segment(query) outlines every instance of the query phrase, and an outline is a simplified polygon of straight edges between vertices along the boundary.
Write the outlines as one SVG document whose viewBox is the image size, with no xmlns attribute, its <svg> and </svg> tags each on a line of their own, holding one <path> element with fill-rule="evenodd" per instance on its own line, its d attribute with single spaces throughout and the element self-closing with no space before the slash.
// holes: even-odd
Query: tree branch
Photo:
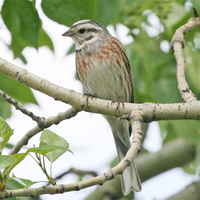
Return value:
<svg viewBox="0 0 200 200">
<path fill-rule="evenodd" d="M 19 110 L 24 114 L 32 118 L 32 120 L 36 121 L 39 124 L 37 125 L 41 124 L 44 119 L 44 118 L 38 116 L 33 113 L 25 108 L 24 106 L 15 99 L 14 99 L 8 95 L 4 92 L 0 90 L 0 95 L 4 100 L 13 105 L 16 109 L 17 110 Z"/>
<path fill-rule="evenodd" d="M 189 145 L 182 140 L 178 139 L 177 139 L 164 145 L 162 149 L 158 152 L 154 153 L 144 153 L 140 154 L 135 158 L 134 159 L 137 166 L 138 171 L 140 175 L 141 181 L 143 182 L 151 178 L 168 170 L 172 169 L 176 167 L 181 167 L 192 161 L 195 157 L 195 146 L 191 145 Z M 116 177 L 114 180 L 107 182 L 102 186 L 98 186 L 95 191 L 88 196 L 85 200 L 96 199 L 103 199 L 108 196 L 110 197 L 115 196 L 115 199 L 119 199 L 124 196 L 123 195 L 121 189 L 121 183 L 119 177 Z M 107 199 L 111 199 L 113 198 L 109 198 Z"/>
<path fill-rule="evenodd" d="M 189 19 L 187 23 L 176 30 L 176 31 L 173 37 L 170 45 L 172 50 L 173 50 L 177 63 L 177 74 L 178 88 L 184 102 L 192 102 L 197 100 L 195 96 L 189 88 L 185 78 L 185 60 L 183 54 L 183 49 L 185 45 L 184 34 L 196 27 L 200 27 L 200 16 L 196 16 L 195 14 L 195 18 L 193 18 Z"/>
<path fill-rule="evenodd" d="M 96 185 L 103 185 L 106 181 L 114 179 L 115 176 L 122 173 L 124 170 L 130 163 L 129 161 L 133 159 L 137 153 L 139 148 L 140 148 L 141 143 L 136 143 L 134 138 L 131 146 L 126 155 L 117 165 L 105 173 L 95 177 L 90 178 L 86 180 L 75 183 L 64 185 L 44 186 L 39 188 L 31 189 L 27 189 L 9 190 L 5 190 L 1 192 L 0 193 L 0 198 L 18 197 L 21 196 L 33 196 L 44 194 L 53 194 L 62 193 L 66 192 L 79 190 L 88 187 Z M 133 127 L 133 134 L 136 135 L 138 130 L 136 125 L 136 128 Z M 132 123 L 132 126 L 134 126 L 134 123 Z M 134 115 L 133 117 L 132 121 L 133 119 L 134 121 Z M 135 119 L 138 120 L 138 118 Z"/>
<path fill-rule="evenodd" d="M 126 155 L 117 165 L 105 173 L 101 175 L 73 184 L 63 185 L 45 186 L 41 188 L 32 189 L 10 190 L 5 190 L 1 193 L 0 194 L 0 198 L 16 197 L 23 196 L 35 196 L 35 194 L 39 195 L 44 194 L 52 194 L 61 193 L 65 192 L 78 190 L 91 186 L 99 184 L 100 185 L 104 184 L 106 181 L 114 179 L 115 175 L 122 174 L 124 170 L 127 166 L 129 166 L 130 162 L 137 154 L 141 146 L 142 136 L 142 119 L 139 112 L 137 114 L 133 113 L 130 117 L 131 127 L 132 125 L 133 136 L 133 140 L 131 144 L 131 146 Z"/>
<path fill-rule="evenodd" d="M 154 121 L 163 120 L 186 119 L 200 120 L 200 102 L 196 101 L 188 102 L 187 104 L 183 103 L 169 104 L 147 103 L 142 104 L 128 103 L 124 103 L 124 105 L 118 105 L 118 103 L 113 103 L 112 101 L 95 98 L 89 98 L 84 95 L 68 89 L 59 86 L 37 76 L 32 74 L 26 70 L 16 66 L 1 58 L 0 59 L 0 72 L 34 89 L 42 92 L 55 99 L 69 104 L 74 107 L 74 109 L 78 111 L 83 110 L 89 112 L 120 117 L 124 115 L 130 115 L 131 111 L 139 111 L 143 119 L 143 121 L 148 123 Z"/>
<path fill-rule="evenodd" d="M 42 125 L 41 124 L 36 126 L 27 132 L 14 146 L 10 151 L 9 154 L 10 155 L 17 153 L 22 147 L 22 146 L 27 144 L 30 138 L 32 137 L 41 131 L 45 128 L 47 128 L 54 124 L 58 124 L 62 121 L 66 119 L 68 119 L 75 116 L 78 112 L 78 111 L 73 108 L 73 107 L 68 110 L 64 112 L 62 112 L 55 116 L 52 116 L 48 118 L 44 119 Z"/>
</svg>

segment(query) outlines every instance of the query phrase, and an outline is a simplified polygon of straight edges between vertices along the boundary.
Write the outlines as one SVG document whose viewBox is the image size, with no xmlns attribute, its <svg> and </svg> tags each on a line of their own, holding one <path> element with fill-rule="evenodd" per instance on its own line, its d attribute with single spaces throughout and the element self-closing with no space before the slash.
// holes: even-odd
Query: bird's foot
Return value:
<svg viewBox="0 0 200 200">
<path fill-rule="evenodd" d="M 113 99 L 112 103 L 117 103 L 117 107 L 116 110 L 118 110 L 121 103 L 123 107 L 123 109 L 125 105 L 123 100 L 121 99 L 123 98 L 118 98 L 120 99 L 114 100 Z"/>
</svg>

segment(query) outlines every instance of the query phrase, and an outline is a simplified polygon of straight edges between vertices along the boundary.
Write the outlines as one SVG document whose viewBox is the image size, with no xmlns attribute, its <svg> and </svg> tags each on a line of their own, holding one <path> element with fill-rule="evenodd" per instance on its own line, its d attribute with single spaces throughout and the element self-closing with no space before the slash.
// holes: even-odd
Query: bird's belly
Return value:
<svg viewBox="0 0 200 200">
<path fill-rule="evenodd" d="M 90 94 L 94 96 L 99 98 L 111 100 L 115 100 L 120 98 L 124 100 L 124 101 L 128 101 L 127 97 L 126 99 L 125 89 L 123 86 L 123 81 L 122 76 L 123 76 L 122 72 L 115 70 L 111 64 L 109 63 L 104 62 L 98 63 L 97 62 L 92 65 L 85 76 L 84 81 L 82 81 L 85 91 Z"/>
</svg>

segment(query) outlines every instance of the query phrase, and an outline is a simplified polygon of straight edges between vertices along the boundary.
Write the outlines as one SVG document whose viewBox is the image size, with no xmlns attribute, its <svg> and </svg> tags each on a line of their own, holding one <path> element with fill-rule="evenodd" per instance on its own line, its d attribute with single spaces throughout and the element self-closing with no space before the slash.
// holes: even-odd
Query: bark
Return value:
<svg viewBox="0 0 200 200">
<path fill-rule="evenodd" d="M 182 140 L 178 139 L 175 140 L 167 144 L 158 152 L 152 154 L 150 153 L 144 153 L 140 155 L 137 156 L 135 160 L 142 183 L 143 182 L 153 177 L 166 171 L 176 167 L 180 167 L 185 165 L 193 160 L 195 156 L 195 148 L 193 145 L 189 145 Z M 123 195 L 121 189 L 120 178 L 118 175 L 114 180 L 107 182 L 102 186 L 98 186 L 94 192 L 88 196 L 85 200 L 96 199 L 104 199 L 105 197 L 110 200 L 115 199 L 119 199 L 123 197 Z"/>
</svg>

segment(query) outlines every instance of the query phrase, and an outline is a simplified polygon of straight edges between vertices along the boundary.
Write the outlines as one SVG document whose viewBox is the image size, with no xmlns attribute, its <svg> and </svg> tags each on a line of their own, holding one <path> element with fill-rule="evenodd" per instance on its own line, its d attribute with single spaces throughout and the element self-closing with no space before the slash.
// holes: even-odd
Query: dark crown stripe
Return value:
<svg viewBox="0 0 200 200">
<path fill-rule="evenodd" d="M 98 26 L 103 28 L 104 30 L 105 28 L 105 27 L 98 23 L 94 21 L 90 20 L 86 21 L 80 21 L 79 23 L 72 25 L 71 29 L 72 28 L 77 27 L 77 26 L 90 23 L 91 24 L 98 25 Z"/>
</svg>

